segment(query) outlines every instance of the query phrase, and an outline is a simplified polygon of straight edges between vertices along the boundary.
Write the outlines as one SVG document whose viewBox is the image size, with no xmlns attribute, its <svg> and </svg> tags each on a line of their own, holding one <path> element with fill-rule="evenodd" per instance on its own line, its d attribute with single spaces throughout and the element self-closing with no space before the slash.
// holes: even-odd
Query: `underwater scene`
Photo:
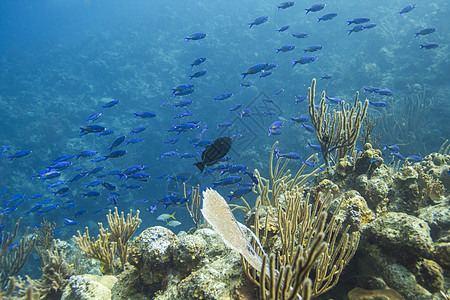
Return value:
<svg viewBox="0 0 450 300">
<path fill-rule="evenodd" d="M 157 1 L 153 0 L 0 0 L 0 299 L 450 299 L 450 50 L 450 2 L 443 0 L 428 1 L 380 0 L 313 1 L 231 0 Z"/>
</svg>

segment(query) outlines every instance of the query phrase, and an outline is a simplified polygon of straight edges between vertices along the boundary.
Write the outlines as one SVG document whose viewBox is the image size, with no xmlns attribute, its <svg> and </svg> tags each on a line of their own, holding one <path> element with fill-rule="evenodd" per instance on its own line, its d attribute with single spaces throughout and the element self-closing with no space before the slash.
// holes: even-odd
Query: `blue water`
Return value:
<svg viewBox="0 0 450 300">
<path fill-rule="evenodd" d="M 193 224 L 184 206 L 165 208 L 160 204 L 153 215 L 146 209 L 158 203 L 154 200 L 173 193 L 180 195 L 182 184 L 157 178 L 164 174 L 189 176 L 188 186 L 199 184 L 205 188 L 221 178 L 217 172 L 204 178 L 193 164 L 201 159 L 161 158 L 161 152 L 197 153 L 191 143 L 206 124 L 208 128 L 202 138 L 210 140 L 240 132 L 243 137 L 236 138 L 229 154 L 232 164 L 244 164 L 251 170 L 258 169 L 268 178 L 268 155 L 273 142 L 280 140 L 280 152 L 297 152 L 305 159 L 314 152 L 306 143 L 317 144 L 316 137 L 288 119 L 308 113 L 306 101 L 294 105 L 296 95 L 305 95 L 312 79 L 333 73 L 333 79 L 318 81 L 316 98 L 324 88 L 328 95 L 352 103 L 356 92 L 360 91 L 360 99 L 388 102 L 388 109 L 370 107 L 369 113 L 384 120 L 392 119 L 392 110 L 407 112 L 396 118 L 400 131 L 395 132 L 376 127 L 375 132 L 381 134 L 378 144 L 400 144 L 403 155 L 426 155 L 436 150 L 450 135 L 448 94 L 450 73 L 449 45 L 450 35 L 449 3 L 445 1 L 417 1 L 414 11 L 404 15 L 397 14 L 409 1 L 327 1 L 324 10 L 306 14 L 304 9 L 315 3 L 297 1 L 293 7 L 277 11 L 278 1 L 2 1 L 0 6 L 0 146 L 10 146 L 0 160 L 0 190 L 7 188 L 0 198 L 2 210 L 8 209 L 6 201 L 18 193 L 24 193 L 24 199 L 41 192 L 44 197 L 20 203 L 16 210 L 5 214 L 3 223 L 9 231 L 19 217 L 24 217 L 21 229 L 41 222 L 43 218 L 57 223 L 57 237 L 68 240 L 78 230 L 87 226 L 96 233 L 98 222 L 106 223 L 105 213 L 115 205 L 107 200 L 110 191 L 100 187 L 87 190 L 84 185 L 97 179 L 92 175 L 71 184 L 68 197 L 57 198 L 45 186 L 57 180 L 69 180 L 78 173 L 104 165 L 102 174 L 140 164 L 148 166 L 149 181 L 145 182 L 120 180 L 116 174 L 101 179 L 117 186 L 119 211 L 140 210 L 143 222 L 139 230 L 164 223 L 155 219 L 159 214 L 176 212 L 176 217 L 182 224 L 173 230 L 188 230 Z M 117 147 L 128 151 L 125 156 L 91 164 L 91 158 L 79 158 L 57 179 L 43 181 L 30 176 L 50 165 L 50 161 L 60 156 L 93 149 L 99 152 L 95 157 L 108 154 L 107 148 L 120 135 L 143 138 L 144 142 Z M 80 128 L 88 124 L 84 120 L 97 111 L 103 115 L 94 123 L 115 131 L 113 135 L 99 137 L 96 133 L 79 137 Z M 346 21 L 358 17 L 369 17 L 377 27 L 348 35 Z M 241 74 L 253 65 L 263 62 L 279 65 L 267 78 L 258 78 L 262 74 L 249 75 L 243 80 Z M 59 208 L 46 213 L 24 215 L 37 201 L 52 199 L 46 206 L 60 202 Z M 198 129 L 178 134 L 165 132 L 173 125 L 195 120 L 200 121 Z M 171 89 L 186 83 L 195 84 L 195 93 L 184 97 L 173 97 Z M 186 109 L 172 107 L 183 98 L 192 100 L 189 110 L 193 115 L 175 121 L 174 117 Z M 363 92 L 369 86 L 391 89 L 395 95 L 388 97 Z M 251 111 L 251 117 L 240 117 L 228 110 L 238 102 Z M 282 136 L 267 136 L 270 123 L 283 120 Z M 305 55 L 316 55 L 318 60 L 310 64 L 292 66 L 292 61 Z M 261 16 L 270 16 L 267 22 L 249 29 L 248 23 Z M 198 32 L 207 33 L 206 39 L 186 42 L 185 37 Z M 413 34 L 427 27 L 437 28 L 435 33 L 415 38 Z M 11 161 L 6 158 L 21 150 L 32 150 L 31 154 Z M 156 118 L 144 119 L 134 118 L 132 113 L 155 112 Z M 324 48 L 318 52 L 303 54 L 302 48 L 320 44 Z M 332 12 L 339 14 L 334 20 L 317 22 L 317 18 Z M 285 45 L 296 45 L 293 51 L 277 54 L 275 49 Z M 82 198 L 81 194 L 96 189 L 102 196 L 95 198 Z M 113 99 L 121 100 L 118 106 L 102 110 L 102 105 Z M 205 63 L 191 69 L 190 64 L 198 57 L 207 57 Z M 432 42 L 440 44 L 437 49 L 420 49 L 419 45 Z M 121 184 L 141 184 L 140 190 L 125 190 Z M 205 76 L 189 80 L 189 76 L 200 70 L 208 70 Z M 238 187 L 234 186 L 217 188 L 225 196 Z M 309 38 L 295 39 L 290 34 L 307 31 Z M 233 93 L 232 97 L 223 101 L 212 100 L 223 93 Z M 217 123 L 233 122 L 231 129 L 217 129 Z M 130 136 L 130 130 L 140 126 L 146 127 L 146 131 Z M 64 217 L 79 222 L 77 226 L 64 226 Z M 178 137 L 179 141 L 173 147 L 163 142 Z M 283 24 L 292 26 L 286 32 L 276 32 Z M 419 99 L 413 112 L 408 112 L 413 99 Z M 240 87 L 244 81 L 253 81 L 252 87 Z M 87 214 L 75 217 L 76 211 L 87 209 Z M 275 97 L 271 95 L 282 87 L 285 91 Z M 257 196 L 250 194 L 245 198 L 252 203 Z M 261 111 L 274 111 L 276 115 L 263 115 Z M 301 167 L 301 161 L 295 161 L 291 168 Z M 68 203 L 76 203 L 76 207 L 63 209 Z M 264 97 L 272 99 L 273 103 L 263 102 Z M 386 160 L 390 161 L 389 152 L 385 152 Z M 250 179 L 240 173 L 246 183 Z M 149 200 L 133 204 L 133 200 Z"/>
</svg>

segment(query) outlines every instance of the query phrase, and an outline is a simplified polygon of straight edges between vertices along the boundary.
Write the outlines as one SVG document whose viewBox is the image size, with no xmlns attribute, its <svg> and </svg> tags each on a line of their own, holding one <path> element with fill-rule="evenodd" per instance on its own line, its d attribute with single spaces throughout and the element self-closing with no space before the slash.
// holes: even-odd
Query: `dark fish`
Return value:
<svg viewBox="0 0 450 300">
<path fill-rule="evenodd" d="M 439 45 L 436 43 L 427 43 L 429 44 L 420 45 L 420 49 L 434 49 L 438 47 Z"/>
<path fill-rule="evenodd" d="M 110 108 L 118 104 L 119 102 L 119 100 L 113 100 L 109 102 L 102 106 L 103 109 L 108 108 Z"/>
<path fill-rule="evenodd" d="M 76 159 L 80 158 L 81 157 L 85 158 L 88 157 L 96 155 L 98 152 L 94 150 L 85 150 L 87 151 L 82 151 L 80 154 L 76 155 Z"/>
<path fill-rule="evenodd" d="M 203 39 L 207 36 L 206 35 L 205 33 L 196 33 L 186 37 L 186 41 L 193 40 L 198 40 Z"/>
<path fill-rule="evenodd" d="M 217 186 L 226 186 L 234 184 L 242 180 L 242 178 L 238 176 L 232 176 L 225 178 L 213 183 L 213 189 Z"/>
<path fill-rule="evenodd" d="M 388 103 L 387 103 L 383 101 L 369 101 L 369 105 L 371 106 L 378 107 L 384 107 L 388 106 Z"/>
<path fill-rule="evenodd" d="M 297 34 L 292 34 L 293 37 L 298 38 L 305 38 L 309 36 L 309 34 L 307 33 L 295 33 Z"/>
<path fill-rule="evenodd" d="M 371 29 L 377 26 L 376 25 L 375 23 L 374 23 L 370 23 L 366 25 L 365 24 L 364 29 Z"/>
<path fill-rule="evenodd" d="M 411 4 L 407 6 L 402 9 L 399 13 L 400 14 L 404 14 L 412 11 L 416 6 L 416 4 Z"/>
<path fill-rule="evenodd" d="M 99 118 L 102 114 L 103 113 L 94 113 L 85 120 L 87 122 L 91 121 L 93 122 Z"/>
<path fill-rule="evenodd" d="M 427 35 L 435 32 L 437 30 L 434 28 L 428 28 L 424 29 L 420 31 L 417 33 L 415 33 L 415 37 L 419 36 L 420 35 Z"/>
<path fill-rule="evenodd" d="M 331 13 L 327 14 L 319 18 L 318 17 L 318 22 L 322 21 L 326 21 L 331 20 L 337 16 L 337 13 Z"/>
<path fill-rule="evenodd" d="M 13 160 L 15 158 L 20 158 L 28 155 L 32 152 L 28 150 L 17 151 L 14 155 L 7 157 L 11 160 Z"/>
<path fill-rule="evenodd" d="M 190 79 L 194 78 L 198 78 L 205 75 L 208 72 L 205 70 L 201 70 L 203 71 L 199 71 L 195 73 L 194 74 L 189 76 Z"/>
<path fill-rule="evenodd" d="M 106 128 L 102 126 L 98 125 L 89 125 L 85 127 L 80 127 L 81 130 L 80 135 L 81 136 L 90 133 L 99 133 L 103 132 Z"/>
<path fill-rule="evenodd" d="M 322 79 L 320 80 L 326 79 L 326 80 L 334 78 L 333 77 L 333 75 L 331 74 L 329 74 L 327 75 L 319 77 Z"/>
<path fill-rule="evenodd" d="M 320 45 L 314 45 L 312 46 L 311 46 L 305 49 L 303 49 L 304 51 L 304 53 L 309 52 L 314 52 L 322 49 L 322 46 Z"/>
<path fill-rule="evenodd" d="M 124 142 L 126 138 L 125 136 L 120 136 L 122 137 L 117 138 L 107 150 L 109 150 L 111 153 L 112 149 L 113 149 L 117 147 Z"/>
<path fill-rule="evenodd" d="M 365 26 L 363 25 L 356 25 L 350 30 L 347 31 L 349 32 L 348 35 L 349 35 L 353 32 L 359 32 L 365 29 Z"/>
<path fill-rule="evenodd" d="M 270 17 L 266 16 L 261 16 L 263 17 L 260 17 L 254 20 L 253 22 L 247 24 L 251 27 L 248 28 L 252 28 L 252 26 L 257 25 L 259 25 L 265 23 L 268 19 Z"/>
<path fill-rule="evenodd" d="M 281 4 L 277 6 L 277 7 L 279 11 L 281 7 L 281 9 L 286 9 L 293 6 L 294 4 L 294 2 L 285 2 L 281 3 Z"/>
<path fill-rule="evenodd" d="M 286 52 L 291 51 L 295 49 L 295 46 L 293 45 L 285 45 L 280 48 L 277 48 L 276 51 L 276 53 L 282 52 Z"/>
<path fill-rule="evenodd" d="M 136 119 L 136 117 L 145 118 L 151 118 L 156 117 L 156 114 L 151 112 L 144 112 L 140 113 L 134 113 L 135 117 Z"/>
<path fill-rule="evenodd" d="M 217 139 L 210 145 L 206 147 L 201 156 L 202 161 L 194 164 L 202 172 L 203 172 L 205 165 L 210 166 L 216 163 L 228 153 L 231 147 L 232 143 L 232 139 L 229 137 L 222 137 Z"/>
<path fill-rule="evenodd" d="M 370 21 L 370 18 L 363 17 L 359 17 L 357 18 L 352 19 L 354 20 L 348 21 L 347 22 L 348 24 L 346 25 L 355 24 L 361 24 L 366 23 Z"/>
<path fill-rule="evenodd" d="M 191 66 L 191 68 L 195 66 L 197 66 L 206 61 L 206 58 L 202 57 L 203 58 L 198 58 L 195 60 L 194 61 L 190 66 Z"/>
<path fill-rule="evenodd" d="M 282 26 L 279 30 L 278 28 L 277 32 L 283 32 L 289 29 L 290 27 L 290 25 L 286 25 Z"/>
<path fill-rule="evenodd" d="M 109 158 L 115 158 L 120 157 L 126 154 L 128 152 L 125 150 L 118 150 L 113 152 L 110 154 L 106 156 Z"/>
<path fill-rule="evenodd" d="M 96 197 L 100 196 L 100 193 L 96 191 L 90 191 L 90 192 L 83 194 L 82 195 L 83 198 L 88 197 Z"/>
<path fill-rule="evenodd" d="M 306 14 L 308 14 L 310 12 L 316 12 L 322 10 L 325 6 L 325 4 L 316 4 L 312 5 L 310 8 L 304 9 L 306 10 Z"/>
<path fill-rule="evenodd" d="M 293 61 L 293 66 L 295 66 L 297 64 L 305 64 L 315 62 L 313 61 L 317 60 L 317 58 L 316 56 L 304 56 L 297 60 L 293 60 L 292 63 Z"/>
</svg>

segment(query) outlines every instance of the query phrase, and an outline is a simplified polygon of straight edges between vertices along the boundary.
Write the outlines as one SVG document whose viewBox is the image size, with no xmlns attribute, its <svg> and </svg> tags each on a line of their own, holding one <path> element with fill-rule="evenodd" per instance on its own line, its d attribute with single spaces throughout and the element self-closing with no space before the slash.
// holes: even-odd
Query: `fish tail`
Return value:
<svg viewBox="0 0 450 300">
<path fill-rule="evenodd" d="M 318 22 L 320 22 L 322 19 L 323 18 L 318 18 Z"/>
<path fill-rule="evenodd" d="M 203 161 L 201 162 L 194 163 L 195 166 L 202 172 L 203 172 L 205 165 L 205 164 Z"/>
<path fill-rule="evenodd" d="M 420 45 L 420 49 L 424 48 L 424 45 Z"/>
<path fill-rule="evenodd" d="M 243 80 L 247 75 L 247 73 L 241 73 L 242 76 L 243 74 Z"/>
</svg>

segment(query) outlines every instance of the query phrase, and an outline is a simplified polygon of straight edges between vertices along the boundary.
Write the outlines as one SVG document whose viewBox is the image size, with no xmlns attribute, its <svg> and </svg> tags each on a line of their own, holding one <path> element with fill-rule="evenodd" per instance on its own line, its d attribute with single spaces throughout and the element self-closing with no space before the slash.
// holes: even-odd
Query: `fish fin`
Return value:
<svg viewBox="0 0 450 300">
<path fill-rule="evenodd" d="M 194 163 L 195 166 L 202 172 L 203 172 L 205 165 L 206 164 L 202 161 L 203 162 Z"/>
</svg>

